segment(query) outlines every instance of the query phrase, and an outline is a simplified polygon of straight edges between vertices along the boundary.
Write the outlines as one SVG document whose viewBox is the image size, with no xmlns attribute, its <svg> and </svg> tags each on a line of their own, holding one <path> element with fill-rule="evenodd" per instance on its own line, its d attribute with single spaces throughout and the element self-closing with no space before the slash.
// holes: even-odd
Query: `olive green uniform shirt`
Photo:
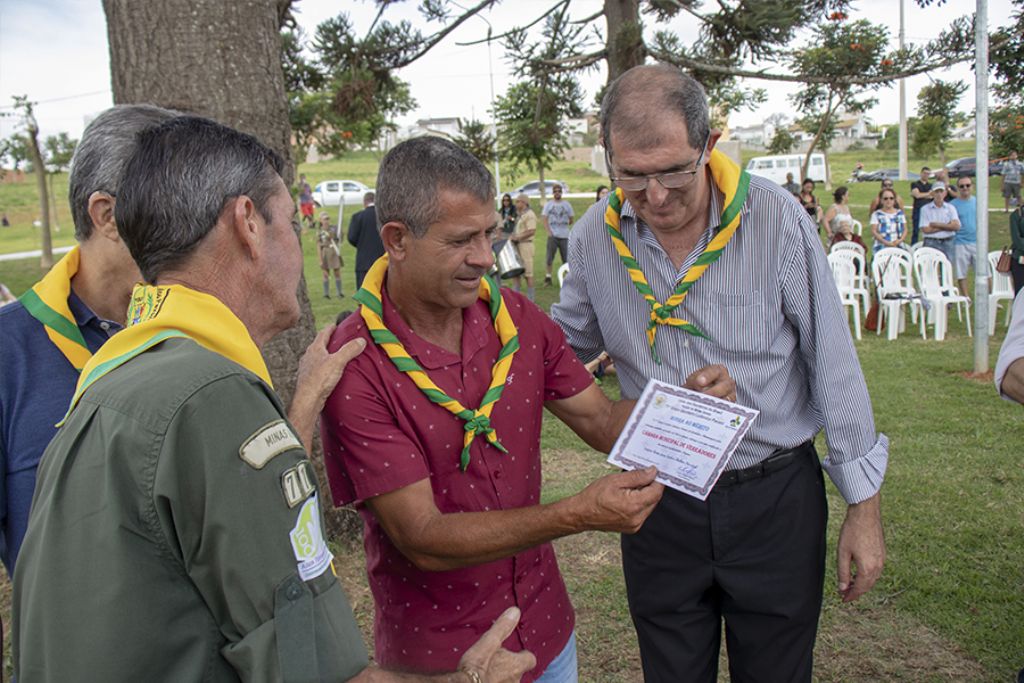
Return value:
<svg viewBox="0 0 1024 683">
<path fill-rule="evenodd" d="M 17 567 L 13 600 L 15 673 L 21 683 L 81 681 L 260 681 L 345 681 L 367 665 L 367 654 L 345 596 L 335 576 L 323 537 L 315 474 L 272 389 L 244 368 L 185 339 L 170 339 L 126 362 L 90 387 L 46 451 L 41 462 L 27 537 Z"/>
</svg>

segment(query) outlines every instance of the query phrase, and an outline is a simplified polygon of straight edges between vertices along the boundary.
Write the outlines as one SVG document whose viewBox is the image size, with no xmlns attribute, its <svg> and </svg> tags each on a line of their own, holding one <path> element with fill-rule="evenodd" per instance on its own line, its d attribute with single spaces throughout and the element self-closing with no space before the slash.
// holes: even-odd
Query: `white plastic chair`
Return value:
<svg viewBox="0 0 1024 683">
<path fill-rule="evenodd" d="M 853 232 L 859 236 L 863 236 L 863 226 L 861 222 L 855 219 L 851 221 Z"/>
<path fill-rule="evenodd" d="M 867 269 L 866 250 L 862 245 L 851 241 L 842 241 L 832 245 L 829 253 L 851 253 L 857 255 L 856 261 L 855 281 L 857 289 L 862 289 L 868 292 L 869 284 Z M 869 305 L 865 304 L 865 311 Z"/>
<path fill-rule="evenodd" d="M 855 338 L 861 341 L 860 313 L 861 307 L 859 299 L 861 295 L 857 290 L 855 281 L 856 275 L 852 252 L 840 252 L 829 254 L 828 260 L 843 306 L 851 308 L 853 319 Z M 865 290 L 864 294 L 865 298 L 867 294 Z"/>
<path fill-rule="evenodd" d="M 870 294 L 867 286 L 866 263 L 863 255 L 855 250 L 845 249 L 834 251 L 827 256 L 830 264 L 835 260 L 842 260 L 850 263 L 853 268 L 853 274 L 850 286 L 851 294 L 860 298 L 864 312 L 870 307 Z"/>
<path fill-rule="evenodd" d="M 847 250 L 856 252 L 865 257 L 865 248 L 861 245 L 850 240 L 837 242 L 832 245 L 829 251 L 830 254 L 839 251 Z"/>
<path fill-rule="evenodd" d="M 560 289 L 569 273 L 569 266 L 566 262 L 558 268 L 557 273 L 557 277 Z"/>
<path fill-rule="evenodd" d="M 989 273 L 992 278 L 992 290 L 989 296 L 988 304 L 989 318 L 989 336 L 994 335 L 997 315 L 1000 302 L 1007 301 L 1005 317 L 1005 326 L 1009 325 L 1014 297 L 1013 286 L 1011 278 L 1008 274 L 997 272 L 996 267 L 1001 254 L 1000 250 L 988 252 Z"/>
<path fill-rule="evenodd" d="M 960 310 L 961 305 L 965 307 L 967 312 L 966 319 L 968 334 L 972 335 L 970 316 L 970 299 L 959 292 L 953 283 L 952 263 L 940 250 L 928 247 L 922 247 L 914 251 L 914 269 L 921 295 L 930 305 L 928 317 L 934 324 L 934 339 L 944 340 L 948 325 L 948 313 L 947 308 L 950 304 L 957 305 L 959 318 L 965 319 Z"/>
<path fill-rule="evenodd" d="M 922 337 L 925 338 L 924 315 L 917 315 L 920 304 L 920 297 L 912 284 L 912 261 L 908 252 L 898 248 L 884 248 L 875 253 L 872 263 L 872 275 L 880 307 L 880 313 L 876 334 L 880 334 L 883 324 L 886 325 L 888 340 L 895 340 L 899 332 L 905 330 L 905 308 L 910 308 L 912 313 L 918 320 Z"/>
</svg>

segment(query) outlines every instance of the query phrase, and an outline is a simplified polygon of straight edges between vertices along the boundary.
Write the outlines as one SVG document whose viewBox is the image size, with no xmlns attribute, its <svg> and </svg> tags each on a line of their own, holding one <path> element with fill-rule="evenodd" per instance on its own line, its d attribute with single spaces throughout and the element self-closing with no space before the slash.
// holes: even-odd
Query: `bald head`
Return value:
<svg viewBox="0 0 1024 683">
<path fill-rule="evenodd" d="M 694 79 L 676 67 L 665 64 L 636 66 L 624 73 L 609 86 L 602 101 L 601 126 L 607 147 L 626 145 L 641 149 L 649 149 L 666 143 L 664 126 L 658 125 L 667 115 L 680 117 L 686 123 L 688 144 L 695 149 L 701 149 L 708 137 L 710 130 L 708 103 L 703 87 Z"/>
</svg>

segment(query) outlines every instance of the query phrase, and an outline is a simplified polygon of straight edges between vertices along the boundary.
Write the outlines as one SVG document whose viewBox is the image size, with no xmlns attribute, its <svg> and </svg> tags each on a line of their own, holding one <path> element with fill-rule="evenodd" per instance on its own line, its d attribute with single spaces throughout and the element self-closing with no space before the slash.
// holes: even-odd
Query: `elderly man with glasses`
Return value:
<svg viewBox="0 0 1024 683">
<path fill-rule="evenodd" d="M 749 175 L 714 147 L 722 132 L 711 129 L 705 91 L 695 80 L 668 64 L 632 68 L 610 85 L 602 103 L 601 125 L 615 192 L 588 210 L 570 234 L 570 274 L 551 313 L 582 360 L 590 361 L 606 349 L 616 365 L 623 398 L 636 398 L 650 378 L 679 385 L 692 370 L 709 364 L 724 364 L 736 382 L 737 401 L 761 412 L 705 501 L 668 489 L 640 532 L 622 539 L 627 596 L 639 641 L 645 681 L 716 681 L 723 619 L 732 680 L 811 681 L 814 643 L 823 590 L 827 507 L 820 463 L 812 439 L 826 427 L 829 453 L 823 465 L 848 507 L 838 544 L 838 593 L 844 601 L 856 600 L 875 583 L 885 559 L 878 496 L 887 463 L 888 439 L 875 431 L 870 400 L 833 279 L 813 220 L 777 183 Z"/>
</svg>

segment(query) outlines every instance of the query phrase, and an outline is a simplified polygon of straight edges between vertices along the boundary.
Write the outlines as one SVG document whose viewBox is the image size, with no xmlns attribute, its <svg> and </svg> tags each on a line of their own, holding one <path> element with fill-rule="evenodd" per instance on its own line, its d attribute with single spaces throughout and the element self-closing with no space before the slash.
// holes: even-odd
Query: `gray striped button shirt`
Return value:
<svg viewBox="0 0 1024 683">
<path fill-rule="evenodd" d="M 742 469 L 764 460 L 776 449 L 794 447 L 814 437 L 824 426 L 829 450 L 823 466 L 846 501 L 851 504 L 870 498 L 881 486 L 888 460 L 888 437 L 876 433 L 871 404 L 840 300 L 813 222 L 791 195 L 768 180 L 754 176 L 741 215 L 741 225 L 719 258 L 692 287 L 676 315 L 696 324 L 710 339 L 697 338 L 673 327 L 659 326 L 656 345 L 662 364 L 654 363 L 644 334 L 651 310 L 632 284 L 605 228 L 603 217 L 607 199 L 591 207 L 570 232 L 569 273 L 551 313 L 582 360 L 592 360 L 604 349 L 614 359 L 623 397 L 637 399 L 649 378 L 681 385 L 693 371 L 711 364 L 723 364 L 737 383 L 737 401 L 762 411 L 729 463 L 729 469 Z M 628 201 L 623 208 L 620 229 L 659 301 L 664 302 L 709 242 L 721 215 L 723 196 L 713 184 L 707 229 L 678 272 L 650 229 L 639 220 Z"/>
</svg>

